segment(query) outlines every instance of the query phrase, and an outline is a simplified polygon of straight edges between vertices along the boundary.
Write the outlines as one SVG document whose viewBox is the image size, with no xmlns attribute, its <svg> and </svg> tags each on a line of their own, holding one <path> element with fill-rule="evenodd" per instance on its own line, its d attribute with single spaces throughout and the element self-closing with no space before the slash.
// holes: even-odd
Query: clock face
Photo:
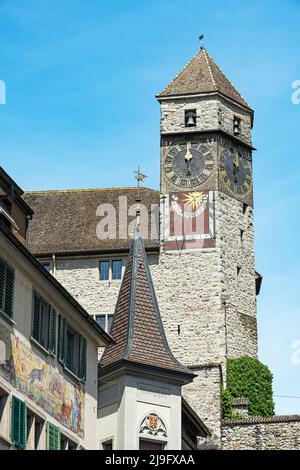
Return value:
<svg viewBox="0 0 300 470">
<path fill-rule="evenodd" d="M 243 196 L 247 194 L 251 190 L 252 184 L 252 177 L 251 179 L 252 172 L 251 161 L 245 158 L 235 149 L 229 149 L 231 150 L 224 149 L 220 157 L 220 173 L 225 185 L 229 191 L 237 195 Z"/>
<path fill-rule="evenodd" d="M 214 162 L 212 153 L 207 145 L 188 142 L 186 143 L 169 147 L 167 154 L 164 159 L 164 171 L 166 179 L 176 186 L 190 188 L 200 186 L 210 175 L 212 171 Z"/>
</svg>

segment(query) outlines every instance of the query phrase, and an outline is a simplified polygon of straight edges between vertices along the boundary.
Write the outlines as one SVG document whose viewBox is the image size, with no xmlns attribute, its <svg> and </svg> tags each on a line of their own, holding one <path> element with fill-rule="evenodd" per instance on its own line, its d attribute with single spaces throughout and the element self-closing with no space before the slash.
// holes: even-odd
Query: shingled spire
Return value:
<svg viewBox="0 0 300 470">
<path fill-rule="evenodd" d="M 248 104 L 227 78 L 208 53 L 202 46 L 201 49 L 175 78 L 157 97 L 158 99 L 168 97 L 173 97 L 185 95 L 219 93 L 227 97 L 246 108 L 252 111 L 252 110 Z"/>
<path fill-rule="evenodd" d="M 140 233 L 136 232 L 135 238 L 132 243 L 127 265 L 120 290 L 112 325 L 111 335 L 116 343 L 107 346 L 101 359 L 100 368 L 101 373 L 108 369 L 113 369 L 132 364 L 163 371 L 180 376 L 184 382 L 190 382 L 193 377 L 193 373 L 177 361 L 171 352 L 167 342 L 151 277 L 144 245 Z"/>
</svg>

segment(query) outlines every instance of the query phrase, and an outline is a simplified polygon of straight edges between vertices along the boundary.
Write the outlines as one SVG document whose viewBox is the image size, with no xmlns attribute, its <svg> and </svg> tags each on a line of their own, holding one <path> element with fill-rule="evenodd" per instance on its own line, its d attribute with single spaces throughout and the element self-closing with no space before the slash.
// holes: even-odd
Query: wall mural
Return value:
<svg viewBox="0 0 300 470">
<path fill-rule="evenodd" d="M 19 337 L 11 334 L 7 329 L 0 325 L 0 376 L 33 401 L 55 419 L 62 424 L 83 438 L 84 432 L 83 426 L 84 420 L 84 393 L 81 387 L 75 387 L 64 379 L 55 368 L 48 364 L 39 357 L 24 343 L 20 341 Z"/>
</svg>

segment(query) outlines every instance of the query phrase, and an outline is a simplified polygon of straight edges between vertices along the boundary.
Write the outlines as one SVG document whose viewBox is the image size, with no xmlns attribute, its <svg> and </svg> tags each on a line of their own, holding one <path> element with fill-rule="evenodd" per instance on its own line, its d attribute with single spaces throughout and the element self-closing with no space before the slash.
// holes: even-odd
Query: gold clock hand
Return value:
<svg viewBox="0 0 300 470">
<path fill-rule="evenodd" d="M 190 162 L 190 161 L 192 158 L 192 154 L 190 150 L 191 148 L 191 142 L 187 142 L 186 147 L 186 151 L 185 158 L 186 162 Z"/>
</svg>

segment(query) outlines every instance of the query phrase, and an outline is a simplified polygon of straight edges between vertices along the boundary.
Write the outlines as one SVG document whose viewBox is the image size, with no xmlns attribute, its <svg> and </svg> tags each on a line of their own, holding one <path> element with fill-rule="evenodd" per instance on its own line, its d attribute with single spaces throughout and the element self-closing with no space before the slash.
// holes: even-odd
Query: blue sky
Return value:
<svg viewBox="0 0 300 470">
<path fill-rule="evenodd" d="M 300 413 L 300 366 L 291 363 L 292 343 L 300 337 L 300 283 L 298 269 L 300 258 L 299 252 L 300 154 L 299 134 L 300 107 L 291 102 L 292 82 L 300 78 L 299 28 L 300 0 L 242 2 L 238 1 L 166 0 L 111 0 L 107 2 L 96 0 L 0 0 L 0 79 L 5 81 L 7 88 L 7 104 L 0 107 L 0 163 L 24 189 L 35 189 L 125 186 L 134 184 L 133 173 L 139 162 L 149 178 L 147 182 L 150 187 L 159 187 L 159 107 L 154 97 L 177 73 L 199 48 L 197 37 L 204 32 L 206 36 L 205 46 L 215 60 L 255 110 L 254 146 L 258 149 L 254 156 L 256 251 L 256 267 L 264 276 L 263 287 L 258 303 L 260 359 L 268 364 L 274 374 L 274 389 L 277 413 Z M 299 398 L 281 398 L 276 395 L 295 396 Z"/>
</svg>

